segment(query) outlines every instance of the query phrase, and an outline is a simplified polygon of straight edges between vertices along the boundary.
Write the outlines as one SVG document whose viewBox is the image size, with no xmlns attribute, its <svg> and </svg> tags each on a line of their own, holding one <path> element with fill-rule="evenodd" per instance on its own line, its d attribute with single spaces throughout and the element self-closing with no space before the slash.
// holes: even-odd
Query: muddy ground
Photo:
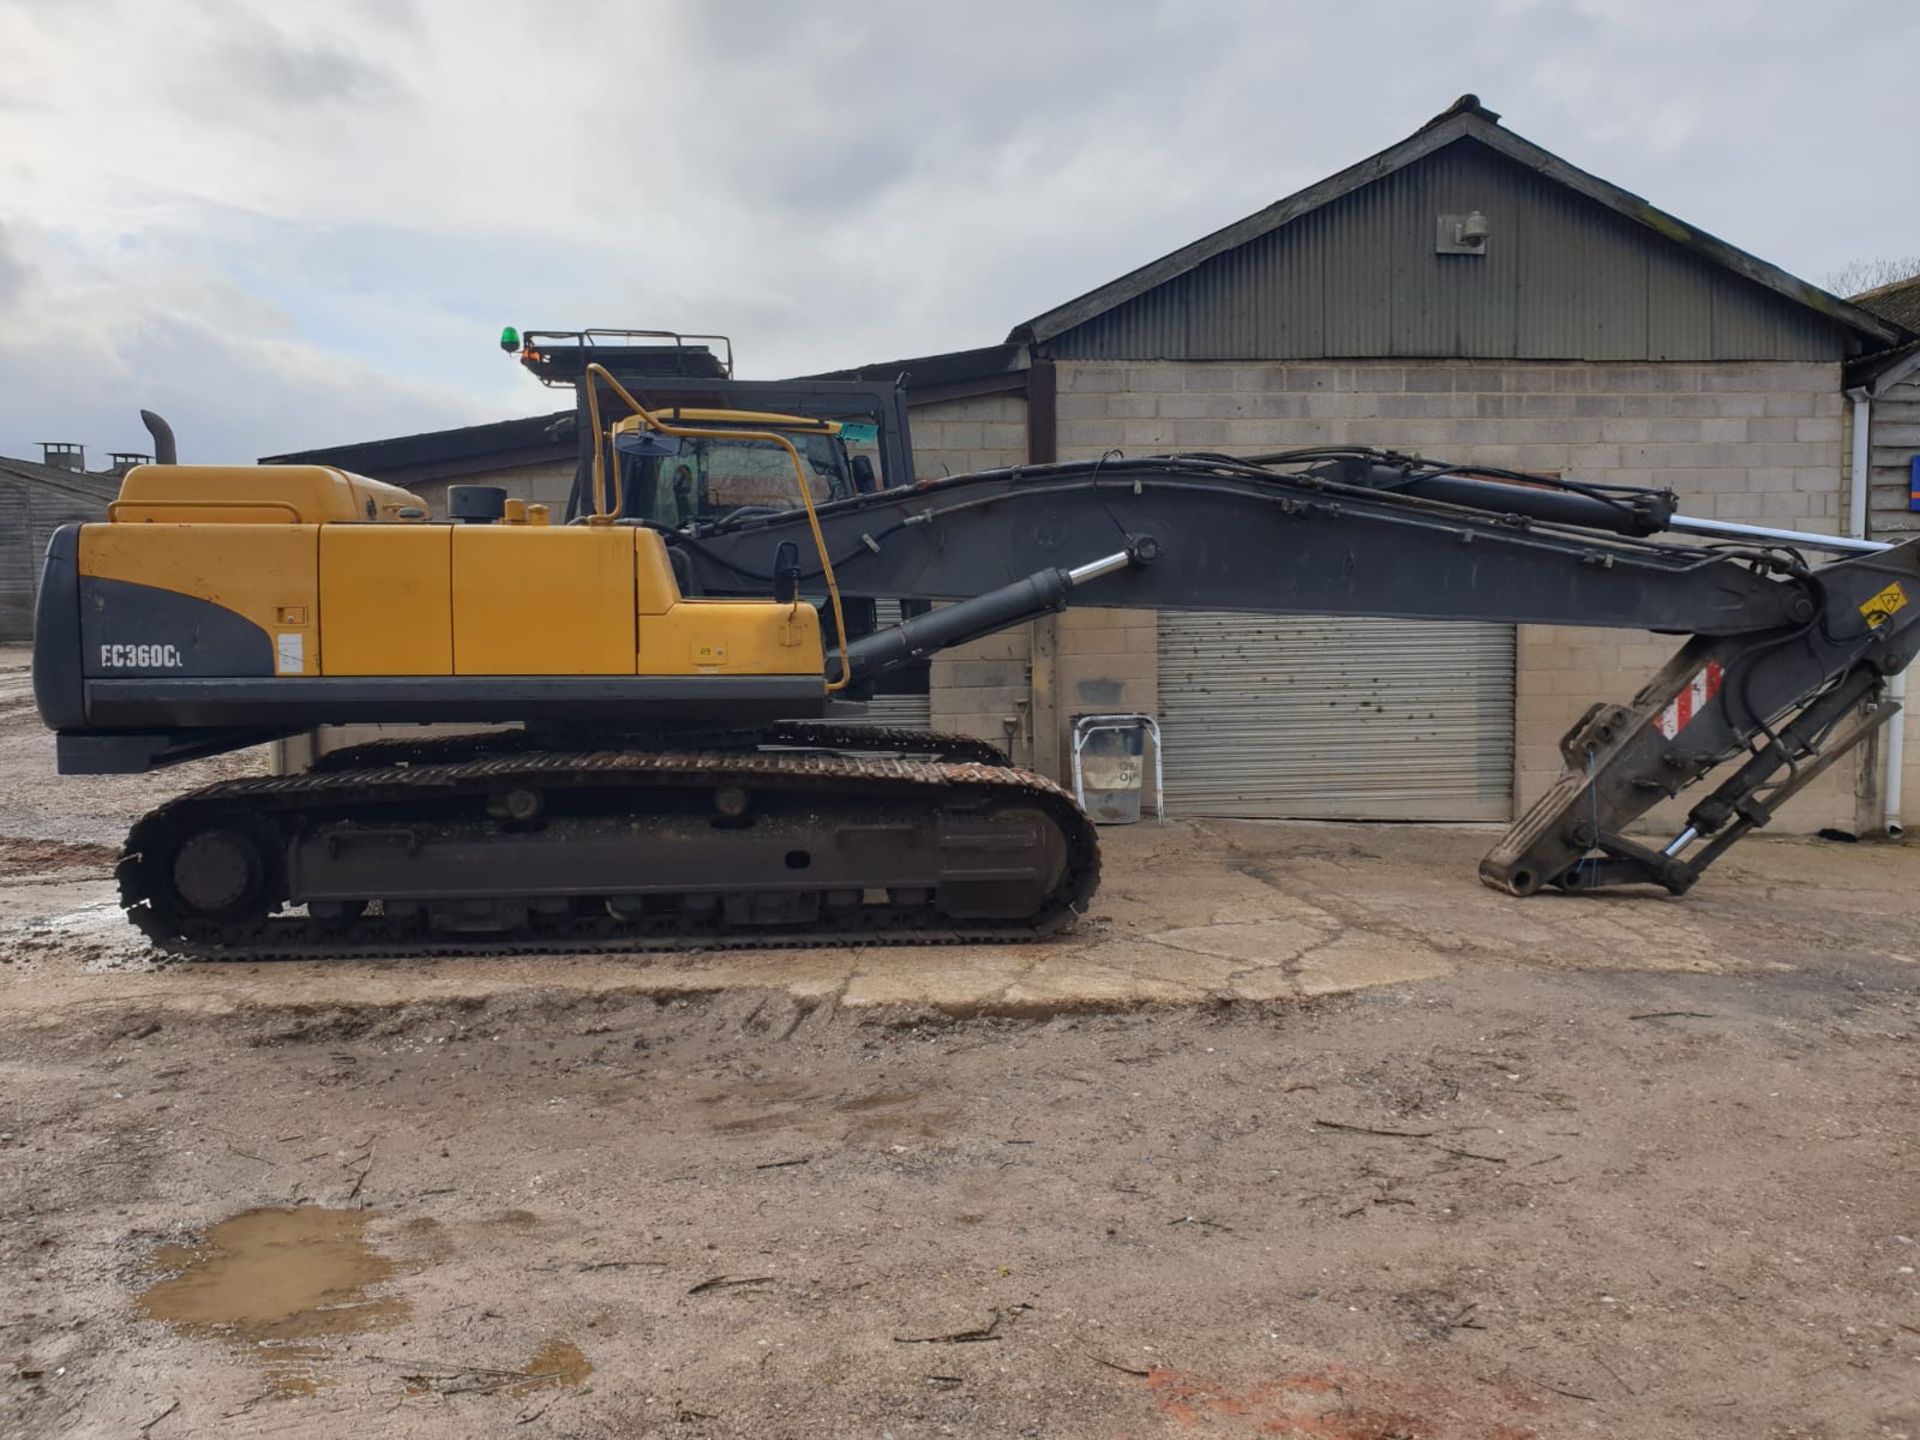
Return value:
<svg viewBox="0 0 1920 1440">
<path fill-rule="evenodd" d="M 1284 1436 L 1417 1440 L 1583 1436 L 1920 1437 L 1920 861 L 1906 848 L 1753 842 L 1688 898 L 1502 900 L 1471 878 L 1486 832 L 1184 823 L 1106 832 L 1108 884 L 1076 934 L 1048 945 L 987 949 L 275 966 L 156 966 L 113 919 L 106 867 L 127 814 L 201 775 L 57 783 L 15 674 L 0 677 L 0 1434 L 110 1436 Z"/>
</svg>

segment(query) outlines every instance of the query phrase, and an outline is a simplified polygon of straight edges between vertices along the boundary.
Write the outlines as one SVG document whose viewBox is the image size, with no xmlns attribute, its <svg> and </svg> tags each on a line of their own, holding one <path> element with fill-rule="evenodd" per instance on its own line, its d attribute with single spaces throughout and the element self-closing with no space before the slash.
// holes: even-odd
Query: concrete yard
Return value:
<svg viewBox="0 0 1920 1440">
<path fill-rule="evenodd" d="M 1920 862 L 1910 847 L 1759 839 L 1739 849 L 1689 897 L 1505 899 L 1473 877 L 1492 830 L 1178 822 L 1104 831 L 1106 879 L 1090 914 L 1064 939 L 1024 946 L 276 965 L 159 965 L 117 915 L 108 870 L 127 820 L 175 790 L 259 763 L 244 755 L 142 779 L 57 780 L 14 651 L 0 662 L 0 1322 L 5 1364 L 0 1434 L 108 1436 L 1159 1436 L 1443 1440 L 1572 1436 L 1920 1437 Z"/>
</svg>

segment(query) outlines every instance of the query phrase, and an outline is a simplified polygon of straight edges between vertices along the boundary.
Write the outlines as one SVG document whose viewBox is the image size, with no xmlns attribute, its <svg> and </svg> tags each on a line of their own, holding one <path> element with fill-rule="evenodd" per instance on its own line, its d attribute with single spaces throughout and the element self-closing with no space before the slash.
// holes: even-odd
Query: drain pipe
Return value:
<svg viewBox="0 0 1920 1440">
<path fill-rule="evenodd" d="M 1907 673 L 1903 670 L 1889 681 L 1888 698 L 1902 710 L 1884 730 L 1882 790 L 1885 834 L 1894 839 L 1905 833 L 1901 813 L 1906 719 Z M 1867 538 L 1869 515 L 1871 400 L 1869 388 L 1863 386 L 1846 392 L 1852 403 L 1852 436 L 1848 534 L 1857 540 Z"/>
<path fill-rule="evenodd" d="M 1848 535 L 1856 539 L 1867 539 L 1869 514 L 1870 402 L 1868 389 L 1861 387 L 1846 392 L 1853 404 L 1851 462 L 1849 497 Z"/>
<path fill-rule="evenodd" d="M 1906 719 L 1904 709 L 1886 729 L 1887 743 L 1885 747 L 1887 770 L 1884 784 L 1885 810 L 1885 829 L 1889 838 L 1898 838 L 1905 832 L 1901 816 L 1902 784 Z M 1890 681 L 1889 696 L 1895 704 L 1905 705 L 1907 689 L 1907 674 L 1903 670 Z"/>
</svg>

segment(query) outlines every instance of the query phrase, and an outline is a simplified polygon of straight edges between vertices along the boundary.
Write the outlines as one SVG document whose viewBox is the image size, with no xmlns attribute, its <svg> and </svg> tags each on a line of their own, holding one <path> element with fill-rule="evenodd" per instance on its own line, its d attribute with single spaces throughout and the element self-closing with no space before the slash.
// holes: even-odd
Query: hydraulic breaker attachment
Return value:
<svg viewBox="0 0 1920 1440">
<path fill-rule="evenodd" d="M 1549 885 L 1569 890 L 1652 882 L 1680 895 L 1737 839 L 1769 822 L 1778 808 L 1899 712 L 1885 696 L 1885 678 L 1906 668 L 1920 646 L 1920 544 L 1910 543 L 1883 553 L 1849 559 L 1810 572 L 1821 604 L 1804 625 L 1752 634 L 1693 638 L 1628 705 L 1595 705 L 1561 740 L 1565 769 L 1556 783 L 1519 819 L 1480 865 L 1481 878 L 1490 885 L 1523 896 Z M 1681 833 L 1657 849 L 1625 837 L 1631 822 L 1744 753 L 1746 757 L 1691 809 Z"/>
</svg>

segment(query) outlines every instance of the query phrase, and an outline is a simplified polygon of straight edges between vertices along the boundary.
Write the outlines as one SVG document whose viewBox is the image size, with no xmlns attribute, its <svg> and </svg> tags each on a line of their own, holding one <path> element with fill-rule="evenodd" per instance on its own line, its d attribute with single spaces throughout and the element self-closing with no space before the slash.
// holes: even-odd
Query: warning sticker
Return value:
<svg viewBox="0 0 1920 1440">
<path fill-rule="evenodd" d="M 1885 623 L 1908 604 L 1908 597 L 1898 581 L 1890 583 L 1887 587 L 1860 606 L 1860 612 L 1870 628 L 1877 628 Z"/>
<path fill-rule="evenodd" d="M 276 636 L 276 648 L 277 672 L 281 674 L 304 674 L 304 636 L 299 633 L 280 632 Z"/>
<path fill-rule="evenodd" d="M 1657 728 L 1664 738 L 1672 740 L 1706 707 L 1719 692 L 1723 679 L 1723 667 L 1716 661 L 1709 661 L 1661 712 L 1656 721 Z"/>
</svg>

